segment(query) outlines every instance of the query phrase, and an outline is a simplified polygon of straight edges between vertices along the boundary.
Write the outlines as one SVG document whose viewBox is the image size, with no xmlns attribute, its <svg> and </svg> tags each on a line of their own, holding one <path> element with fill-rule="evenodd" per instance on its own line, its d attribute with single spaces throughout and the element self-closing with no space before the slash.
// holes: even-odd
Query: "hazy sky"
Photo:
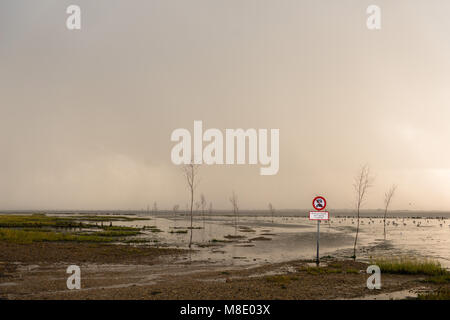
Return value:
<svg viewBox="0 0 450 320">
<path fill-rule="evenodd" d="M 361 165 L 368 163 L 376 177 L 365 208 L 382 208 L 384 193 L 392 183 L 398 184 L 398 192 L 392 204 L 394 209 L 450 209 L 450 40 L 450 1 L 312 0 L 151 0 L 43 1 L 1 0 L 0 8 L 0 209 L 141 209 L 157 200 L 159 208 L 170 208 L 175 204 L 185 205 L 189 197 L 181 171 L 170 161 L 170 133 L 177 128 L 193 129 L 193 120 L 202 120 L 205 128 L 280 128 L 280 170 L 276 176 L 259 176 L 259 166 L 202 166 L 198 193 L 203 192 L 215 208 L 230 208 L 228 197 L 235 189 L 242 209 L 266 208 L 269 201 L 277 208 L 310 208 L 313 195 L 322 194 L 328 199 L 329 209 L 353 207 L 353 178 Z M 366 7 L 375 3 L 382 8 L 382 30 L 370 32 L 366 27 Z M 66 29 L 66 7 L 74 3 L 81 7 L 82 30 L 70 31 Z"/>
</svg>

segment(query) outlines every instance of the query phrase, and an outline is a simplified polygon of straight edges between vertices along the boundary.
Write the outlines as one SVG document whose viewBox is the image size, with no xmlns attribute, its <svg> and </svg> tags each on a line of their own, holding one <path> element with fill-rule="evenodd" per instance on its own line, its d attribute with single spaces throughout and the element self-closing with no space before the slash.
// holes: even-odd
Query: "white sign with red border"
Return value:
<svg viewBox="0 0 450 320">
<path fill-rule="evenodd" d="M 329 212 L 325 211 L 311 211 L 309 214 L 309 219 L 312 220 L 329 220 Z"/>
</svg>

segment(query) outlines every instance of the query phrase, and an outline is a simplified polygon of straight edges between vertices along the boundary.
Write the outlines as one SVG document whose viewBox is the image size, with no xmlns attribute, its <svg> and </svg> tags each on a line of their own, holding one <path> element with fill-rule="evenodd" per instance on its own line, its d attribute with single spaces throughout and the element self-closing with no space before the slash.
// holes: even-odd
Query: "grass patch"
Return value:
<svg viewBox="0 0 450 320">
<path fill-rule="evenodd" d="M 116 226 L 101 226 L 102 231 L 97 232 L 61 232 L 61 228 L 69 231 L 69 229 L 94 228 L 100 228 L 94 224 L 88 224 L 77 221 L 80 217 L 59 217 L 47 216 L 44 214 L 34 214 L 32 215 L 0 215 L 0 240 L 17 243 L 48 242 L 63 242 L 67 241 L 80 242 L 105 242 L 116 241 L 118 237 L 126 237 L 140 235 L 139 228 Z"/>
<path fill-rule="evenodd" d="M 151 220 L 150 218 L 136 217 L 115 216 L 103 216 L 87 215 L 84 215 L 80 216 L 71 216 L 70 219 L 77 220 L 81 220 L 95 222 L 101 222 L 120 221 L 128 221 L 147 220 Z"/>
<path fill-rule="evenodd" d="M 251 227 L 244 226 L 240 226 L 239 229 L 240 232 L 254 232 L 256 231 L 250 228 Z"/>
<path fill-rule="evenodd" d="M 339 274 L 343 273 L 354 274 L 359 274 L 359 270 L 357 269 L 351 268 L 347 268 L 343 269 L 342 265 L 338 263 L 335 263 L 331 264 L 326 267 L 302 267 L 298 270 L 301 271 L 306 272 L 311 275 L 328 274 Z"/>
<path fill-rule="evenodd" d="M 107 242 L 114 240 L 111 238 L 88 234 L 84 235 L 75 234 L 58 232 L 50 231 L 28 231 L 17 229 L 0 229 L 0 240 L 10 242 L 22 244 L 37 242 L 64 242 L 68 241 L 77 242 Z"/>
<path fill-rule="evenodd" d="M 35 214 L 31 215 L 0 215 L 0 228 L 62 228 L 82 228 L 95 227 L 94 225 L 86 224 L 76 221 L 71 218 L 51 217 L 41 214 Z"/>
<path fill-rule="evenodd" d="M 448 274 L 433 276 L 427 279 L 423 280 L 423 281 L 428 283 L 443 284 L 450 283 L 450 273 L 446 273 Z"/>
<path fill-rule="evenodd" d="M 102 237 L 122 237 L 135 236 L 141 234 L 139 231 L 116 230 L 113 230 L 109 231 L 101 231 L 93 233 L 91 234 L 94 235 Z"/>
<path fill-rule="evenodd" d="M 327 268 L 326 271 L 326 273 L 331 274 L 335 274 L 344 272 L 342 270 L 342 269 L 331 268 Z"/>
<path fill-rule="evenodd" d="M 260 237 L 251 238 L 250 241 L 268 241 L 272 240 L 271 238 L 267 238 L 267 237 L 260 236 Z"/>
<path fill-rule="evenodd" d="M 345 270 L 346 273 L 353 274 L 359 274 L 359 270 L 353 268 L 349 268 Z"/>
<path fill-rule="evenodd" d="M 145 239 L 139 238 L 135 238 L 137 239 L 128 239 L 120 241 L 123 243 L 130 244 L 139 244 L 146 243 L 159 242 L 156 240 Z"/>
<path fill-rule="evenodd" d="M 224 238 L 229 239 L 245 239 L 246 237 L 242 235 L 227 235 L 225 236 L 224 237 Z"/>
<path fill-rule="evenodd" d="M 342 269 L 342 263 L 336 262 L 331 262 L 333 263 L 329 263 L 328 266 L 328 267 L 338 269 Z"/>
<path fill-rule="evenodd" d="M 142 230 L 139 228 L 132 227 L 120 226 L 105 226 L 101 228 L 106 231 L 137 231 Z"/>
<path fill-rule="evenodd" d="M 441 265 L 438 261 L 426 259 L 405 258 L 391 259 L 382 258 L 380 259 L 374 259 L 371 263 L 379 266 L 381 271 L 381 272 L 395 274 L 410 274 L 419 275 L 417 274 L 435 276 L 449 274 Z"/>
<path fill-rule="evenodd" d="M 215 243 L 229 243 L 233 241 L 227 240 L 213 239 L 211 240 L 210 241 L 210 242 Z"/>
<path fill-rule="evenodd" d="M 52 232 L 55 230 L 51 228 L 38 228 L 28 227 L 26 228 L 20 228 L 21 230 L 26 231 L 47 232 Z"/>
<path fill-rule="evenodd" d="M 170 231 L 170 233 L 185 234 L 189 231 L 187 230 L 178 230 L 174 231 Z"/>
</svg>

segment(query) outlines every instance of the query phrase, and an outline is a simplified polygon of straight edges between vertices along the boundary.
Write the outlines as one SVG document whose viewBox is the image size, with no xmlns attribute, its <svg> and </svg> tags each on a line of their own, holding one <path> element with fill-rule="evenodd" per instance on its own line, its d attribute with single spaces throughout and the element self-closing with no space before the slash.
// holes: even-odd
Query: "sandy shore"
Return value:
<svg viewBox="0 0 450 320">
<path fill-rule="evenodd" d="M 368 276 L 365 272 L 368 265 L 362 262 L 326 260 L 318 270 L 311 261 L 301 260 L 252 266 L 224 266 L 202 262 L 189 262 L 189 252 L 182 250 L 98 244 L 38 243 L 24 245 L 0 243 L 0 298 L 5 299 L 347 299 L 369 297 L 384 293 L 386 300 L 393 297 L 402 298 L 394 293 L 424 290 L 436 289 L 436 285 L 423 282 L 424 277 L 416 275 L 382 275 L 382 290 L 370 290 L 365 286 Z M 75 263 L 81 267 L 82 290 L 68 290 L 66 286 L 66 267 Z"/>
</svg>

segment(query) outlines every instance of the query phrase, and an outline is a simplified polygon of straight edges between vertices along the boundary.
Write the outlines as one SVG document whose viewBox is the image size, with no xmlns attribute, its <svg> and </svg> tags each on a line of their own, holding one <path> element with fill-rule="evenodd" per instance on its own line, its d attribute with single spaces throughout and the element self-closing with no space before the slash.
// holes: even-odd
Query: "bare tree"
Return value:
<svg viewBox="0 0 450 320">
<path fill-rule="evenodd" d="M 274 223 L 274 216 L 275 210 L 271 202 L 270 204 L 269 202 L 268 207 L 268 208 L 272 218 L 272 223 Z"/>
<path fill-rule="evenodd" d="M 198 217 L 200 214 L 200 208 L 201 206 L 200 201 L 195 201 L 195 212 L 197 215 Z M 193 229 L 192 227 L 191 230 Z M 202 230 L 204 230 L 203 228 Z"/>
<path fill-rule="evenodd" d="M 383 221 L 384 223 L 384 238 L 386 241 L 386 220 L 388 208 L 395 193 L 397 187 L 396 185 L 392 185 L 390 189 L 385 193 L 385 198 L 384 202 L 385 206 L 384 217 Z"/>
<path fill-rule="evenodd" d="M 175 206 L 174 204 L 173 211 L 175 217 L 179 209 L 179 205 L 177 203 Z"/>
<path fill-rule="evenodd" d="M 362 205 L 367 194 L 368 189 L 372 186 L 373 181 L 373 177 L 371 177 L 370 173 L 370 169 L 368 165 L 364 165 L 355 177 L 354 188 L 356 195 L 356 199 L 357 221 L 357 228 L 355 238 L 353 259 L 356 260 L 356 249 L 358 236 L 359 232 L 360 218 L 360 209 Z"/>
<path fill-rule="evenodd" d="M 183 172 L 186 179 L 187 184 L 190 195 L 190 224 L 191 226 L 190 231 L 191 229 L 190 235 L 189 248 L 191 248 L 192 242 L 193 220 L 193 214 L 194 196 L 194 192 L 199 182 L 198 180 L 199 165 L 194 164 L 194 161 L 190 161 L 192 162 L 183 166 Z"/>
<path fill-rule="evenodd" d="M 213 210 L 213 205 L 211 201 L 209 204 L 208 214 L 209 216 L 210 221 L 212 216 Z M 209 234 L 210 238 L 212 236 L 211 231 L 211 222 L 209 225 Z"/>
<path fill-rule="evenodd" d="M 231 204 L 232 204 L 235 223 L 235 230 L 237 233 L 238 223 L 238 212 L 239 210 L 238 205 L 238 201 L 237 196 L 233 190 L 232 195 L 229 200 L 230 200 Z"/>
<path fill-rule="evenodd" d="M 152 214 L 154 217 L 154 224 L 156 227 L 157 223 L 156 214 L 158 210 L 157 204 L 156 200 L 153 204 L 152 210 Z"/>
<path fill-rule="evenodd" d="M 177 203 L 175 206 L 174 204 L 173 211 L 174 227 L 176 226 L 176 216 L 179 209 L 179 205 Z"/>
<path fill-rule="evenodd" d="M 208 209 L 209 216 L 211 216 L 213 211 L 213 205 L 211 201 L 209 204 L 209 211 Z"/>
<path fill-rule="evenodd" d="M 204 228 L 205 226 L 205 212 L 207 204 L 206 198 L 205 198 L 204 194 L 201 194 L 200 201 L 202 213 L 203 225 Z"/>
<path fill-rule="evenodd" d="M 200 211 L 201 203 L 198 201 L 196 201 L 195 204 L 195 209 L 197 213 L 197 215 Z"/>
</svg>

